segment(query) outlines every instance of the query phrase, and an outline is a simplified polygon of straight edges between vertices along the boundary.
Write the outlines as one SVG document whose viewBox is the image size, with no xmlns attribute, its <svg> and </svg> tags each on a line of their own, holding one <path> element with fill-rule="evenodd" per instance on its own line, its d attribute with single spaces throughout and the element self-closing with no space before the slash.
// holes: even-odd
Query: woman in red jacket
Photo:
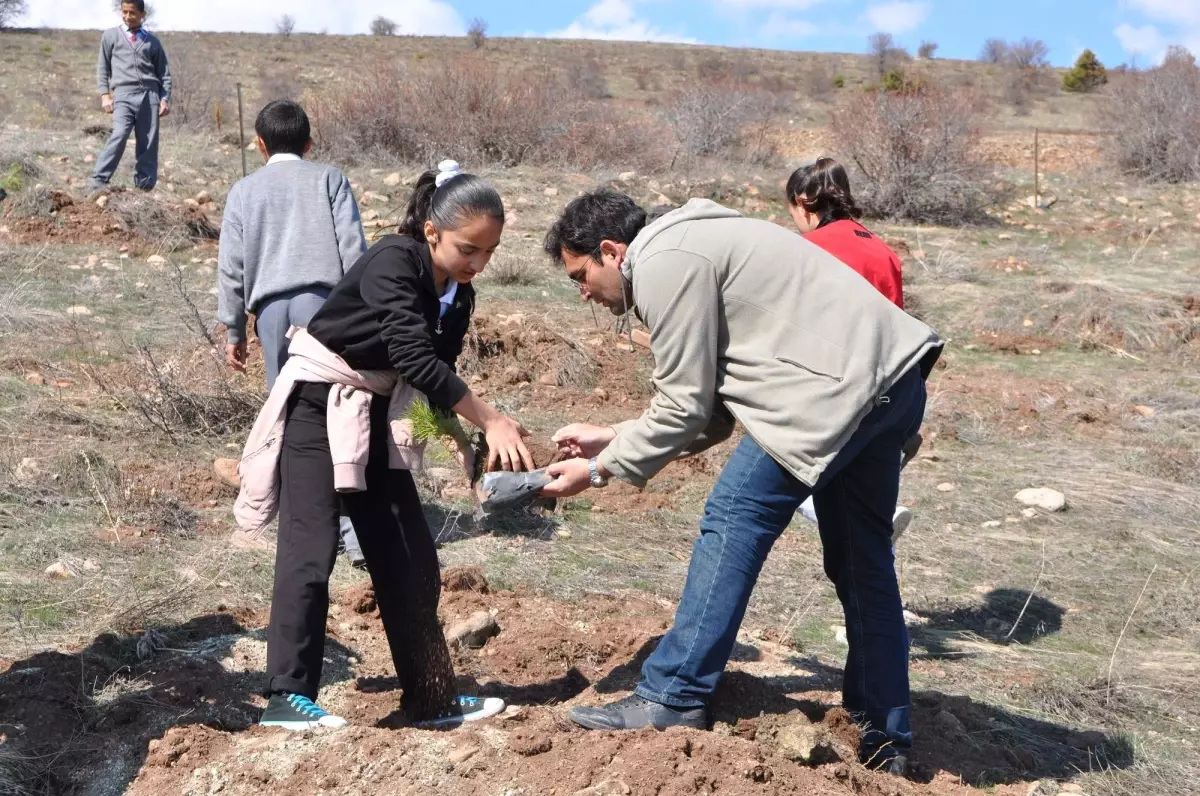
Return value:
<svg viewBox="0 0 1200 796">
<path fill-rule="evenodd" d="M 788 179 L 786 191 L 790 214 L 804 237 L 836 257 L 864 277 L 886 297 L 903 310 L 904 305 L 900 260 L 890 248 L 857 221 L 863 214 L 853 200 L 848 177 L 844 167 L 834 159 L 825 157 L 817 160 L 814 164 L 797 169 Z M 899 539 L 911 522 L 912 514 L 906 507 L 898 506 L 893 519 L 893 542 Z M 799 508 L 802 516 L 816 524 L 817 519 L 811 498 Z M 921 443 L 919 435 L 905 445 L 905 463 L 915 454 Z"/>
</svg>

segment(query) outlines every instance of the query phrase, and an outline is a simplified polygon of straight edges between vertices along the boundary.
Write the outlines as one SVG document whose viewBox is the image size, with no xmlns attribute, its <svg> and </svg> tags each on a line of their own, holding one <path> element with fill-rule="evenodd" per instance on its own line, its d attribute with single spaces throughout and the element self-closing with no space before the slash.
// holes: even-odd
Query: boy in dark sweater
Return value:
<svg viewBox="0 0 1200 796">
<path fill-rule="evenodd" d="M 168 115 L 172 82 L 167 56 L 159 40 L 143 28 L 146 11 L 144 0 L 127 0 L 120 5 L 122 24 L 103 33 L 97 67 L 97 81 L 104 110 L 113 115 L 113 133 L 97 160 L 95 169 L 89 180 L 89 190 L 100 191 L 107 187 L 120 162 L 130 133 L 135 133 L 137 158 L 134 183 L 137 188 L 148 191 L 155 187 L 158 174 L 159 119 Z"/>
</svg>

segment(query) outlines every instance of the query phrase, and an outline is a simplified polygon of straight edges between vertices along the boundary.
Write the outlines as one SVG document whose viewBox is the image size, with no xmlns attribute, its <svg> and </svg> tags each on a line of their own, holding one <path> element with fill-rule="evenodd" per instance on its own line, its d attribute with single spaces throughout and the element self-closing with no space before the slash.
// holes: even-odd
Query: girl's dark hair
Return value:
<svg viewBox="0 0 1200 796">
<path fill-rule="evenodd" d="M 557 262 L 562 264 L 564 251 L 577 255 L 586 255 L 598 260 L 601 243 L 605 240 L 630 244 L 647 222 L 647 213 L 628 196 L 611 189 L 604 188 L 578 197 L 570 202 L 546 235 L 543 249 Z"/>
<path fill-rule="evenodd" d="M 789 177 L 786 187 L 786 198 L 791 206 L 801 206 L 810 213 L 817 214 L 823 221 L 830 221 L 861 218 L 863 214 L 853 199 L 848 176 L 844 167 L 833 158 L 823 157 L 811 165 L 799 168 Z"/>
<path fill-rule="evenodd" d="M 440 188 L 436 186 L 437 171 L 431 169 L 421 175 L 411 196 L 399 227 L 399 233 L 420 240 L 425 240 L 424 225 L 428 220 L 439 230 L 455 229 L 482 215 L 487 215 L 503 224 L 506 219 L 502 200 L 496 189 L 483 179 L 469 174 L 460 174 L 444 182 Z"/>
</svg>

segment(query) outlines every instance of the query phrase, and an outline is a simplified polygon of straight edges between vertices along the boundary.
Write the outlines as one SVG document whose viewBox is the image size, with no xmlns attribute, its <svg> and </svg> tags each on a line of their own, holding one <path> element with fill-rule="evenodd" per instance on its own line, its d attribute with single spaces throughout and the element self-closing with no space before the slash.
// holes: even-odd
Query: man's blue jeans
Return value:
<svg viewBox="0 0 1200 796">
<path fill-rule="evenodd" d="M 898 495 L 902 444 L 919 430 L 926 402 L 925 382 L 915 367 L 877 404 L 812 490 L 799 481 L 746 436 L 728 461 L 708 501 L 673 626 L 643 666 L 638 696 L 681 709 L 703 706 L 715 688 L 728 661 L 755 582 L 772 545 L 790 523 L 800 503 L 813 493 L 824 553 L 824 568 L 843 606 L 849 646 L 843 685 L 843 706 L 867 727 L 863 741 L 863 757 L 889 757 L 912 746 L 909 721 L 908 640 L 891 545 L 892 519 Z"/>
</svg>

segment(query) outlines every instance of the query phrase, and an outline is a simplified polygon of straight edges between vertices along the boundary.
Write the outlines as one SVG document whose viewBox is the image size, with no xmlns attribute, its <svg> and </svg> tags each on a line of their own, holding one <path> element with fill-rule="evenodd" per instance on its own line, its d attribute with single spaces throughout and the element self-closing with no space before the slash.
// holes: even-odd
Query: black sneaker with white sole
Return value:
<svg viewBox="0 0 1200 796">
<path fill-rule="evenodd" d="M 269 698 L 268 705 L 258 723 L 263 726 L 279 727 L 293 731 L 302 731 L 320 728 L 330 728 L 334 729 L 346 727 L 349 723 L 345 719 L 328 713 L 306 697 L 298 694 L 274 694 Z"/>
<path fill-rule="evenodd" d="M 598 730 L 629 730 L 650 727 L 661 730 L 670 727 L 679 726 L 706 730 L 708 723 L 706 708 L 673 708 L 633 694 L 603 707 L 574 707 L 568 714 L 571 721 L 587 729 Z"/>
</svg>

